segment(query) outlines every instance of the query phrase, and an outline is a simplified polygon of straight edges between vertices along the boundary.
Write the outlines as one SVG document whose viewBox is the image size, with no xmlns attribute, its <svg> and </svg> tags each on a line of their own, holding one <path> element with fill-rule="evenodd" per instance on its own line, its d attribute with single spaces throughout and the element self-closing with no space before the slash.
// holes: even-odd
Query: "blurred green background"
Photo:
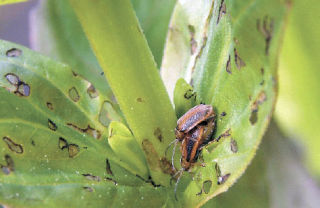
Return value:
<svg viewBox="0 0 320 208">
<path fill-rule="evenodd" d="M 320 120 L 320 69 L 320 60 L 319 56 L 320 46 L 320 0 L 298 1 L 292 1 L 291 11 L 285 33 L 281 55 L 279 59 L 279 75 L 278 79 L 279 93 L 273 121 L 266 134 L 254 160 L 245 173 L 233 187 L 227 192 L 210 201 L 204 207 L 320 207 L 320 129 L 317 125 Z M 160 66 L 169 19 L 174 5 L 174 1 L 164 0 L 160 1 L 142 0 L 132 0 L 143 29 L 158 66 Z M 39 1 L 33 0 L 28 2 L 0 7 L 0 38 L 30 47 L 30 36 L 29 13 Z M 157 26 L 150 23 L 157 21 Z"/>
</svg>

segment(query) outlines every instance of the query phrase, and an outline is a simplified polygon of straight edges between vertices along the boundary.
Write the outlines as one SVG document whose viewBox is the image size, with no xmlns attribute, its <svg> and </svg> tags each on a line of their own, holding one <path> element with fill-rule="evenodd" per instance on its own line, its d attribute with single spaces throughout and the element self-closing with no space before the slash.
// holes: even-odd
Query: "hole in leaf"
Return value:
<svg viewBox="0 0 320 208">
<path fill-rule="evenodd" d="M 211 180 L 207 180 L 203 182 L 203 186 L 202 187 L 205 194 L 208 194 L 209 193 L 212 186 L 212 181 Z"/>
<path fill-rule="evenodd" d="M 16 48 L 12 48 L 7 51 L 6 52 L 6 56 L 9 57 L 18 57 L 22 55 L 22 50 Z"/>
<path fill-rule="evenodd" d="M 59 138 L 58 147 L 62 150 L 66 148 L 68 148 L 68 144 L 66 140 L 64 138 L 60 137 Z"/>
<path fill-rule="evenodd" d="M 4 174 L 8 175 L 12 172 L 14 171 L 14 163 L 12 159 L 9 155 L 5 155 L 6 166 L 0 164 L 1 170 L 2 170 Z"/>
<path fill-rule="evenodd" d="M 24 82 L 20 80 L 20 78 L 16 75 L 12 73 L 9 73 L 5 75 L 5 76 L 7 80 L 14 88 L 15 89 L 8 89 L 9 91 L 14 93 L 15 94 L 19 96 L 29 96 L 30 94 L 30 86 Z"/>
<path fill-rule="evenodd" d="M 20 81 L 18 76 L 12 73 L 9 73 L 5 75 L 5 76 L 9 83 L 16 86 L 18 85 Z"/>
<path fill-rule="evenodd" d="M 54 110 L 53 104 L 50 102 L 46 102 L 46 105 L 49 110 Z"/>
<path fill-rule="evenodd" d="M 80 151 L 80 149 L 78 145 L 74 144 L 70 144 L 68 145 L 68 149 L 69 157 L 71 158 L 75 157 Z"/>
<path fill-rule="evenodd" d="M 243 67 L 246 66 L 245 62 L 241 59 L 236 48 L 234 48 L 234 53 L 235 63 L 238 70 L 239 70 Z"/>
<path fill-rule="evenodd" d="M 218 181 L 217 184 L 220 185 L 224 184 L 230 176 L 231 175 L 229 172 L 228 174 L 221 176 L 218 177 Z"/>
<path fill-rule="evenodd" d="M 235 140 L 231 138 L 230 142 L 230 146 L 231 150 L 233 153 L 237 153 L 238 152 L 238 148 L 236 140 Z"/>
<path fill-rule="evenodd" d="M 89 192 L 93 192 L 94 190 L 92 187 L 84 186 L 83 189 Z"/>
<path fill-rule="evenodd" d="M 97 91 L 93 85 L 92 84 L 88 87 L 87 92 L 89 95 L 89 97 L 93 99 L 94 98 L 98 97 L 99 95 L 98 91 Z"/>
<path fill-rule="evenodd" d="M 118 185 L 117 181 L 109 177 L 107 177 L 103 178 L 107 181 L 110 181 L 114 183 L 114 185 Z"/>
<path fill-rule="evenodd" d="M 75 87 L 71 87 L 73 88 L 69 89 L 69 96 L 71 99 L 72 100 L 75 102 L 79 101 L 80 97 L 78 92 L 76 88 Z"/>
<path fill-rule="evenodd" d="M 184 97 L 184 98 L 189 100 L 190 99 L 193 97 L 195 101 L 196 99 L 196 92 L 195 92 L 191 89 L 189 89 L 185 92 Z"/>
<path fill-rule="evenodd" d="M 117 121 L 121 120 L 119 116 L 114 107 L 110 101 L 104 101 L 104 102 L 101 107 L 101 109 L 99 115 L 99 121 L 102 125 L 107 127 L 109 124 L 111 120 L 117 120 Z"/>
<path fill-rule="evenodd" d="M 83 129 L 73 124 L 69 123 L 67 123 L 67 125 L 79 131 L 87 134 L 91 136 L 96 139 L 99 139 L 101 137 L 101 133 L 100 131 L 93 128 L 88 125 L 89 126 L 85 129 Z"/>
<path fill-rule="evenodd" d="M 108 174 L 113 175 L 113 172 L 112 172 L 110 164 L 108 159 L 106 159 L 106 170 Z"/>
<path fill-rule="evenodd" d="M 231 69 L 231 56 L 229 55 L 226 66 L 226 71 L 230 74 L 232 74 Z"/>
<path fill-rule="evenodd" d="M 19 84 L 18 88 L 16 93 L 17 93 L 22 96 L 29 96 L 30 94 L 30 86 L 28 84 L 22 83 L 20 84 Z"/>
<path fill-rule="evenodd" d="M 254 110 L 256 111 L 252 111 L 250 117 L 250 119 L 249 119 L 252 125 L 254 125 L 258 120 L 258 110 Z"/>
<path fill-rule="evenodd" d="M 22 145 L 18 144 L 17 144 L 14 142 L 8 137 L 3 137 L 3 141 L 8 145 L 8 148 L 12 151 L 16 153 L 21 154 L 23 153 L 23 149 Z"/>
<path fill-rule="evenodd" d="M 219 8 L 219 14 L 217 20 L 217 25 L 219 23 L 222 17 L 222 15 L 226 14 L 226 5 L 224 1 L 225 0 L 222 0 Z"/>
<path fill-rule="evenodd" d="M 49 129 L 54 130 L 52 131 L 56 131 L 57 130 L 57 126 L 56 125 L 52 120 L 48 119 L 48 125 Z"/>
<path fill-rule="evenodd" d="M 99 176 L 95 176 L 91 174 L 82 174 L 86 179 L 95 181 L 100 182 L 101 180 Z"/>
</svg>

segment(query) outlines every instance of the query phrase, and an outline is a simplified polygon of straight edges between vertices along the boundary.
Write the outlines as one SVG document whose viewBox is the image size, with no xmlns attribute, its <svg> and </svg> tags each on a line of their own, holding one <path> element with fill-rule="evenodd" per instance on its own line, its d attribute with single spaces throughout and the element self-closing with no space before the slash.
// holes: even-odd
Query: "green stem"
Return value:
<svg viewBox="0 0 320 208">
<path fill-rule="evenodd" d="M 169 142 L 175 139 L 173 131 L 176 120 L 175 114 L 164 86 L 157 69 L 152 55 L 149 49 L 146 41 L 141 31 L 139 24 L 129 0 L 116 1 L 112 0 L 83 0 L 79 1 L 75 0 L 70 0 L 71 4 L 75 11 L 86 34 L 97 58 L 103 70 L 131 130 L 145 153 L 149 167 L 151 175 L 156 182 L 164 184 L 168 184 L 168 180 L 169 176 L 165 174 L 166 162 L 163 162 L 164 152 Z"/>
</svg>

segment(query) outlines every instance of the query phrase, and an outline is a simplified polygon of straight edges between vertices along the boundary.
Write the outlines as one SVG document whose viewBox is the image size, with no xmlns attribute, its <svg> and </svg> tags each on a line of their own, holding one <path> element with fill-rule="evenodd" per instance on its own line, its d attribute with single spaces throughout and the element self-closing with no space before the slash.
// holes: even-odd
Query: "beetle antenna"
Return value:
<svg viewBox="0 0 320 208">
<path fill-rule="evenodd" d="M 174 190 L 175 197 L 176 201 L 178 201 L 176 192 L 177 190 L 178 184 L 180 180 L 180 179 L 183 174 L 184 169 L 183 168 L 179 170 L 178 173 L 180 173 L 180 174 L 176 182 Z"/>
</svg>

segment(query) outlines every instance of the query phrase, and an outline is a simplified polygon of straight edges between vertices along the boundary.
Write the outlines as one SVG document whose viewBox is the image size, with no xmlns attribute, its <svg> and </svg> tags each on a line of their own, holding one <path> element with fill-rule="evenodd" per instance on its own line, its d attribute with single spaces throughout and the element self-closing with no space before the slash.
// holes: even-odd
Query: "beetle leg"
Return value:
<svg viewBox="0 0 320 208">
<path fill-rule="evenodd" d="M 175 170 L 174 163 L 174 161 L 175 151 L 178 140 L 175 140 L 175 144 L 174 144 L 172 156 L 171 160 L 172 164 L 172 169 Z"/>
<path fill-rule="evenodd" d="M 176 193 L 178 185 L 179 182 L 181 177 L 183 174 L 184 169 L 183 168 L 178 171 L 179 173 L 180 171 L 180 174 L 176 182 L 174 190 L 175 197 L 176 201 L 178 201 Z"/>
<path fill-rule="evenodd" d="M 165 157 L 167 154 L 168 149 L 173 145 L 171 144 L 177 143 L 177 139 L 176 139 L 172 141 L 168 146 L 165 151 Z"/>
</svg>

